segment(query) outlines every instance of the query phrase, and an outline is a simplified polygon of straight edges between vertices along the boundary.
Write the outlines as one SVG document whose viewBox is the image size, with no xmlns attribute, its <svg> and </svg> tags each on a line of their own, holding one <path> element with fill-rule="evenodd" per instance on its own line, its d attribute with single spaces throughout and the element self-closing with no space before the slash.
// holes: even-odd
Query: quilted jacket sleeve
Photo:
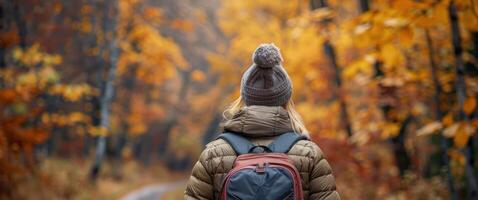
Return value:
<svg viewBox="0 0 478 200">
<path fill-rule="evenodd" d="M 314 143 L 312 146 L 313 152 L 312 164 L 312 169 L 310 173 L 310 188 L 309 199 L 314 200 L 340 200 L 340 196 L 336 190 L 335 178 L 332 174 L 332 170 L 329 164 L 325 158 L 320 148 Z"/>
<path fill-rule="evenodd" d="M 202 152 L 202 153 L 199 159 L 194 166 L 186 187 L 184 199 L 187 200 L 212 200 L 214 197 L 213 182 L 212 173 L 208 172 L 208 168 L 210 163 L 210 159 L 208 157 L 208 148 Z"/>
</svg>

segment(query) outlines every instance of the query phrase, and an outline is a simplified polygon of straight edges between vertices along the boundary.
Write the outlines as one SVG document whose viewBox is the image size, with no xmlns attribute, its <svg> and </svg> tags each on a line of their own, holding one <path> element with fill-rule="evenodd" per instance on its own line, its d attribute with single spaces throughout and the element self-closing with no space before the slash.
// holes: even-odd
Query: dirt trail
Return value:
<svg viewBox="0 0 478 200">
<path fill-rule="evenodd" d="M 129 193 L 122 198 L 119 199 L 123 200 L 159 200 L 162 195 L 167 192 L 175 189 L 186 184 L 186 180 L 182 180 L 175 182 L 162 184 L 158 184 L 150 185 L 140 188 Z"/>
</svg>

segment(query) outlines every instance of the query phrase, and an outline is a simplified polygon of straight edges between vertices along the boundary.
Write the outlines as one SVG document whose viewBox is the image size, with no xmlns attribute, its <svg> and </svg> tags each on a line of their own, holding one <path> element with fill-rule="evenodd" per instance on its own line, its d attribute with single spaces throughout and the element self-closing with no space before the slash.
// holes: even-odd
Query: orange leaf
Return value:
<svg viewBox="0 0 478 200">
<path fill-rule="evenodd" d="M 457 130 L 457 131 L 455 134 L 453 139 L 454 141 L 455 146 L 461 148 L 465 147 L 468 142 L 470 136 L 468 133 L 466 126 L 463 125 L 465 124 L 461 124 Z"/>
<path fill-rule="evenodd" d="M 468 116 L 470 114 L 475 110 L 476 106 L 476 98 L 472 96 L 471 96 L 467 98 L 464 103 L 463 110 Z"/>
<path fill-rule="evenodd" d="M 453 122 L 454 122 L 452 113 L 448 113 L 442 120 L 443 125 L 445 126 L 449 126 L 453 124 Z"/>
<path fill-rule="evenodd" d="M 400 31 L 398 36 L 399 38 L 400 44 L 405 47 L 409 47 L 413 44 L 414 34 L 412 29 L 410 28 L 405 28 Z"/>
</svg>

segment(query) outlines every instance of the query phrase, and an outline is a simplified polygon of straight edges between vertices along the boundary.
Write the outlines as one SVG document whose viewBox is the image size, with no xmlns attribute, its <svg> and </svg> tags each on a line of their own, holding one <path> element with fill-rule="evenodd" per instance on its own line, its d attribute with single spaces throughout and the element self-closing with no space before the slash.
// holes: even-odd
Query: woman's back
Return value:
<svg viewBox="0 0 478 200">
<path fill-rule="evenodd" d="M 185 199 L 217 199 L 222 189 L 222 184 L 227 173 L 232 169 L 236 154 L 230 145 L 222 139 L 218 139 L 208 144 L 194 167 L 192 175 L 186 190 Z M 335 187 L 335 181 L 330 167 L 319 147 L 313 142 L 306 140 L 301 140 L 294 145 L 288 153 L 290 159 L 291 159 L 301 175 L 304 199 L 340 199 Z M 225 124 L 224 130 L 235 132 L 247 137 L 256 145 L 267 145 L 273 141 L 275 137 L 283 133 L 292 132 L 288 115 L 286 110 L 281 107 L 257 106 L 250 106 L 244 108 L 232 119 Z"/>
</svg>

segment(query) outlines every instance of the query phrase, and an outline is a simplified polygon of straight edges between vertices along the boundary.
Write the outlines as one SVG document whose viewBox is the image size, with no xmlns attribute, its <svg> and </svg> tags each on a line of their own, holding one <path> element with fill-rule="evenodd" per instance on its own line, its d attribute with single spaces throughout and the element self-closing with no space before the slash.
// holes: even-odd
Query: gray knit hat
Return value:
<svg viewBox="0 0 478 200">
<path fill-rule="evenodd" d="M 288 102 L 292 93 L 292 85 L 289 77 L 282 65 L 283 60 L 279 49 L 273 44 L 262 44 L 254 51 L 252 58 L 254 63 L 249 68 L 242 76 L 241 85 L 241 94 L 242 98 L 247 105 L 279 106 L 281 106 Z"/>
</svg>

